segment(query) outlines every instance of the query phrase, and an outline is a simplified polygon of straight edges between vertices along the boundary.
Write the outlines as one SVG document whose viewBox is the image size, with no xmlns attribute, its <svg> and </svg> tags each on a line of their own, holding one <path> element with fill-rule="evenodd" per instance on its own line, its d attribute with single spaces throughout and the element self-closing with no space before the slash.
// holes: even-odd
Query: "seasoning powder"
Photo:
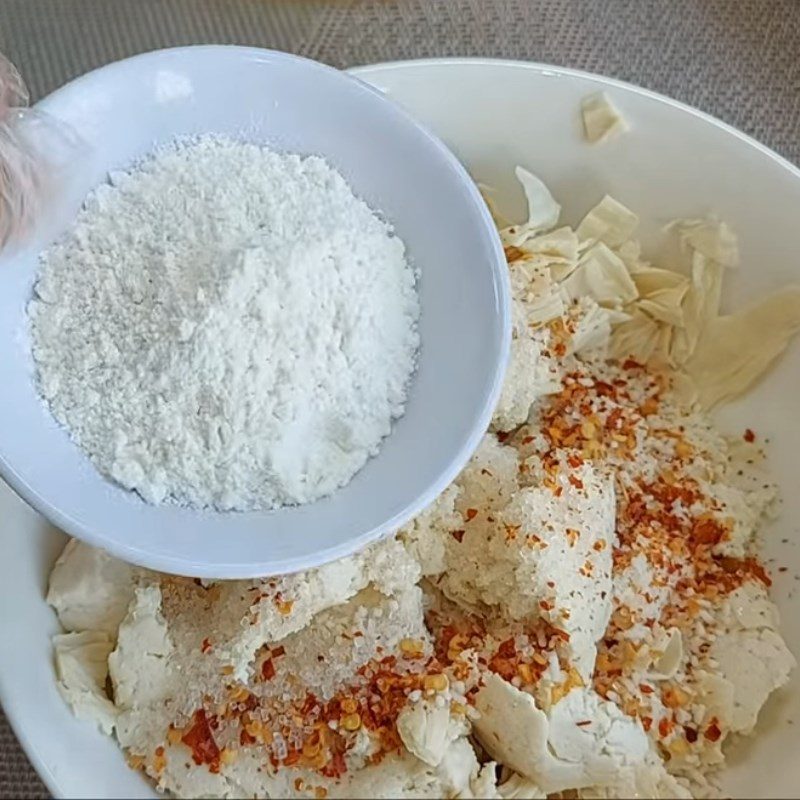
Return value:
<svg viewBox="0 0 800 800">
<path fill-rule="evenodd" d="M 416 277 L 406 258 L 403 241 L 352 191 L 342 176 L 321 158 L 281 154 L 260 146 L 209 137 L 163 147 L 130 171 L 115 173 L 89 196 L 71 231 L 44 254 L 29 314 L 40 391 L 53 413 L 104 474 L 153 503 L 168 501 L 227 509 L 255 509 L 310 502 L 346 484 L 376 450 L 403 409 L 418 347 Z"/>
</svg>

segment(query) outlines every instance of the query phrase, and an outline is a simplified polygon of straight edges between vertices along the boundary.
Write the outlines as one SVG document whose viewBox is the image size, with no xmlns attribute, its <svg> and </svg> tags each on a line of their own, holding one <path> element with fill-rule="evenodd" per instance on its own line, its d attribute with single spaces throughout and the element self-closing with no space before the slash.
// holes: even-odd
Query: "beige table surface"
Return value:
<svg viewBox="0 0 800 800">
<path fill-rule="evenodd" d="M 19 66 L 36 99 L 90 68 L 139 52 L 174 45 L 216 42 L 264 46 L 295 52 L 342 67 L 387 60 L 456 55 L 478 55 L 541 61 L 603 73 L 665 93 L 713 114 L 752 135 L 795 162 L 800 164 L 800 0 L 19 0 L 17 0 L 0 0 L 0 50 Z M 48 797 L 0 711 L 0 799 Z"/>
</svg>

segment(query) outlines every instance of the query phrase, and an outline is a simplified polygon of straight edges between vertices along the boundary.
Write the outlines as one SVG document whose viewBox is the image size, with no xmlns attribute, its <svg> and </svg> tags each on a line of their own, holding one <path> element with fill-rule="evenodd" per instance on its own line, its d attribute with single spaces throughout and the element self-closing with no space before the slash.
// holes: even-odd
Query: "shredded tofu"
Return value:
<svg viewBox="0 0 800 800">
<path fill-rule="evenodd" d="M 581 103 L 581 111 L 585 137 L 589 143 L 597 143 L 605 141 L 628 130 L 628 125 L 604 92 L 600 92 L 586 96 Z"/>
<path fill-rule="evenodd" d="M 613 198 L 604 197 L 575 228 L 559 224 L 560 207 L 540 179 L 517 170 L 530 207 L 528 220 L 501 229 L 513 289 L 514 319 L 511 365 L 491 429 L 456 482 L 397 536 L 318 570 L 270 579 L 205 583 L 126 567 L 84 544 L 70 543 L 54 571 L 48 598 L 68 632 L 54 638 L 60 690 L 76 712 L 115 736 L 131 764 L 175 796 L 538 798 L 566 791 L 579 798 L 712 796 L 730 735 L 752 733 L 767 697 L 786 682 L 796 662 L 781 637 L 777 610 L 769 598 L 770 576 L 758 557 L 756 537 L 777 496 L 762 471 L 756 433 L 749 429 L 737 439 L 721 435 L 704 410 L 745 390 L 777 358 L 800 325 L 800 290 L 790 289 L 732 315 L 720 312 L 722 278 L 738 259 L 734 233 L 719 220 L 688 220 L 674 224 L 688 262 L 680 272 L 646 261 L 634 236 L 638 217 Z"/>
</svg>

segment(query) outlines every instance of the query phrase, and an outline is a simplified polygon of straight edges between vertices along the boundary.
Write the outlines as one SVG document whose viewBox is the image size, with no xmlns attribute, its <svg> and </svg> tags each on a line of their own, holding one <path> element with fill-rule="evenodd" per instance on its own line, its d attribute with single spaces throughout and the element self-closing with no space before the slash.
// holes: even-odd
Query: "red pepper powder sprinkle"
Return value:
<svg viewBox="0 0 800 800">
<path fill-rule="evenodd" d="M 368 731 L 377 749 L 370 757 L 371 763 L 378 763 L 386 754 L 401 752 L 402 744 L 397 728 L 397 719 L 413 692 L 442 691 L 449 685 L 442 666 L 434 655 L 426 655 L 425 643 L 415 639 L 403 639 L 397 654 L 373 658 L 356 670 L 357 682 L 343 689 L 326 702 L 308 692 L 301 698 L 293 700 L 277 699 L 272 693 L 261 699 L 243 685 L 234 685 L 228 688 L 229 702 L 214 707 L 218 714 L 211 714 L 205 706 L 211 699 L 204 700 L 204 706 L 196 710 L 187 729 L 179 732 L 171 728 L 166 737 L 176 737 L 188 747 L 196 764 L 205 764 L 213 772 L 219 772 L 222 758 L 219 742 L 225 742 L 226 759 L 236 746 L 226 742 L 234 734 L 239 748 L 264 748 L 266 757 L 274 768 L 295 767 L 316 771 L 329 778 L 340 778 L 347 770 L 346 752 L 355 744 L 357 732 Z M 273 660 L 285 654 L 282 645 L 264 651 L 268 654 L 259 669 L 264 681 L 276 678 Z"/>
<path fill-rule="evenodd" d="M 619 376 L 601 381 L 578 371 L 565 376 L 560 393 L 549 398 L 535 426 L 544 439 L 545 450 L 538 452 L 545 473 L 540 483 L 555 492 L 564 483 L 583 489 L 582 475 L 576 472 L 587 463 L 607 468 L 615 477 L 617 505 L 616 540 L 612 555 L 612 568 L 615 575 L 624 570 L 639 556 L 643 556 L 653 572 L 653 588 L 668 587 L 668 601 L 659 620 L 651 620 L 617 602 L 606 636 L 599 646 L 593 685 L 604 698 L 613 690 L 624 713 L 638 717 L 647 731 L 654 726 L 660 739 L 672 736 L 676 722 L 667 716 L 654 722 L 647 699 L 655 690 L 643 683 L 633 696 L 620 679 L 633 677 L 637 669 L 637 646 L 622 634 L 636 624 L 686 627 L 700 612 L 703 601 L 716 602 L 746 582 L 755 580 L 769 587 L 771 578 L 757 558 L 732 558 L 715 552 L 731 535 L 733 521 L 692 475 L 693 464 L 705 457 L 701 447 L 687 439 L 686 431 L 673 408 L 663 409 L 666 378 L 649 373 L 643 365 L 630 358 L 621 363 Z M 676 710 L 692 701 L 689 694 L 674 686 L 664 692 L 665 705 Z M 716 721 L 703 732 L 704 737 L 722 736 Z M 756 435 L 748 429 L 744 439 L 752 442 Z M 556 340 L 561 335 L 556 326 L 552 333 Z M 594 547 L 600 553 L 605 542 Z M 580 569 L 586 575 L 588 564 Z"/>
<path fill-rule="evenodd" d="M 711 742 L 717 742 L 721 736 L 721 730 L 719 727 L 717 718 L 713 717 L 704 732 L 704 737 Z"/>
<path fill-rule="evenodd" d="M 540 437 L 521 436 L 523 446 L 543 442 L 547 449 L 540 455 L 545 474 L 541 483 L 560 496 L 563 481 L 582 491 L 584 483 L 575 472 L 587 464 L 608 463 L 617 480 L 617 521 L 613 571 L 623 570 L 642 553 L 653 568 L 653 586 L 670 586 L 671 598 L 659 621 L 664 625 L 675 624 L 703 598 L 715 600 L 753 579 L 769 586 L 771 581 L 762 564 L 753 558 L 739 559 L 715 555 L 714 549 L 730 536 L 731 524 L 686 470 L 696 456 L 694 445 L 684 439 L 684 431 L 658 428 L 663 384 L 648 375 L 641 364 L 629 359 L 621 367 L 632 375 L 601 382 L 576 372 L 566 377 L 561 392 L 550 399 L 541 416 Z M 541 619 L 527 630 L 498 642 L 490 636 L 481 620 L 472 617 L 444 625 L 430 613 L 427 622 L 434 635 L 433 655 L 417 640 L 404 640 L 399 654 L 375 657 L 357 671 L 359 680 L 324 702 L 310 693 L 277 711 L 241 687 L 219 718 L 199 707 L 179 739 L 190 749 L 195 764 L 206 764 L 212 773 L 220 770 L 221 753 L 213 732 L 236 718 L 239 724 L 238 742 L 242 748 L 264 748 L 272 766 L 310 769 L 329 778 L 339 778 L 347 772 L 346 755 L 358 731 L 365 730 L 378 745 L 371 764 L 403 749 L 396 722 L 410 695 L 447 682 L 443 669 L 455 680 L 466 680 L 474 668 L 462 658 L 465 651 L 477 652 L 480 666 L 520 686 L 537 684 L 554 657 L 570 676 L 553 701 L 582 681 L 561 652 L 570 634 Z M 616 605 L 605 638 L 599 643 L 594 686 L 606 698 L 621 677 L 633 674 L 638 646 L 620 634 L 638 623 L 653 624 L 625 606 Z M 626 698 L 620 703 L 623 712 L 639 718 L 646 732 L 655 727 L 660 739 L 671 737 L 677 728 L 691 745 L 701 736 L 696 728 L 676 725 L 675 712 L 691 699 L 676 685 L 659 690 L 663 705 L 672 710 L 655 723 L 650 710 L 638 701 L 655 694 L 655 688 L 639 683 L 640 698 Z M 643 435 L 663 440 L 665 452 L 674 452 L 673 459 L 665 458 L 657 474 L 633 476 L 619 466 L 636 460 Z M 549 324 L 554 352 L 564 351 L 572 331 L 560 320 Z M 274 660 L 286 654 L 279 645 L 266 653 L 259 672 L 263 682 L 276 678 Z M 701 735 L 713 743 L 723 737 L 717 718 L 712 718 Z M 273 601 L 281 613 L 290 614 L 293 603 L 276 592 Z M 504 525 L 506 540 L 516 541 L 520 526 Z M 649 380 L 645 401 L 633 383 Z M 524 542 L 533 548 L 546 545 L 535 535 Z M 543 611 L 553 611 L 553 603 L 543 598 L 539 605 Z M 579 532 L 570 528 L 566 533 L 573 545 L 578 540 Z M 471 507 L 464 512 L 469 523 L 480 511 Z M 464 529 L 450 532 L 457 542 L 463 541 Z M 205 654 L 212 646 L 207 638 L 200 648 Z M 755 435 L 748 428 L 744 440 L 753 442 Z M 467 691 L 467 702 L 474 702 L 475 689 Z M 294 782 L 297 792 L 306 784 L 299 778 Z M 606 542 L 597 542 L 593 549 L 603 551 Z M 502 444 L 511 434 L 496 434 Z M 589 561 L 580 569 L 591 573 Z M 275 748 L 276 736 L 285 746 Z"/>
<path fill-rule="evenodd" d="M 261 672 L 262 679 L 265 681 L 268 681 L 275 677 L 276 671 L 273 663 L 271 659 L 267 659 L 262 663 Z"/>
<path fill-rule="evenodd" d="M 516 637 L 510 637 L 498 642 L 489 635 L 481 618 L 473 617 L 443 624 L 434 613 L 429 613 L 426 619 L 429 628 L 435 633 L 435 657 L 441 664 L 450 668 L 457 678 L 464 679 L 470 670 L 462 659 L 462 653 L 469 650 L 482 654 L 482 667 L 509 681 L 518 681 L 518 685 L 535 685 L 549 667 L 551 654 L 555 653 L 561 666 L 568 672 L 569 668 L 568 658 L 559 656 L 558 651 L 569 642 L 569 634 L 540 618 L 534 627 L 523 629 L 518 635 L 529 642 L 523 653 L 517 646 Z"/>
<path fill-rule="evenodd" d="M 508 263 L 512 264 L 517 261 L 524 259 L 525 255 L 524 251 L 512 245 L 507 245 L 504 249 L 505 256 Z"/>
<path fill-rule="evenodd" d="M 213 736 L 205 710 L 199 708 L 193 715 L 191 727 L 183 735 L 181 740 L 191 751 L 194 762 L 199 765 L 206 764 L 212 773 L 220 772 L 220 750 Z"/>
</svg>

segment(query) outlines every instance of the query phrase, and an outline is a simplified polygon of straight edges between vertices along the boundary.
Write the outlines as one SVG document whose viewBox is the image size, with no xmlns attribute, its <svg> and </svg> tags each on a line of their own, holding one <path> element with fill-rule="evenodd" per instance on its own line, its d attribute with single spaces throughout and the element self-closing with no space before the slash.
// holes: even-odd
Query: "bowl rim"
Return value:
<svg viewBox="0 0 800 800">
<path fill-rule="evenodd" d="M 86 525 L 52 504 L 30 483 L 17 474 L 12 464 L 0 452 L 0 475 L 22 499 L 60 529 L 127 562 L 146 568 L 174 574 L 213 579 L 245 579 L 267 575 L 289 574 L 317 567 L 355 554 L 370 544 L 394 533 L 432 503 L 452 482 L 465 466 L 488 428 L 501 393 L 509 359 L 512 323 L 510 282 L 502 245 L 496 232 L 487 243 L 493 254 L 489 267 L 494 291 L 497 322 L 493 329 L 499 337 L 499 348 L 491 374 L 487 376 L 478 413 L 472 421 L 469 434 L 457 449 L 444 459 L 447 463 L 434 481 L 387 518 L 355 537 L 305 555 L 266 561 L 207 561 L 167 554 L 153 554 L 123 541 L 106 539 L 101 531 Z M 131 69 L 132 64 L 174 57 L 196 58 L 198 54 L 295 63 L 316 71 L 331 74 L 354 85 L 422 135 L 463 185 L 466 201 L 481 221 L 486 233 L 496 231 L 496 226 L 477 186 L 464 166 L 441 139 L 382 91 L 357 76 L 314 60 L 281 51 L 249 46 L 208 44 L 183 46 L 152 50 L 106 64 L 73 79 L 41 99 L 33 106 L 37 110 L 58 117 L 59 105 L 100 77 Z M 207 512 L 214 515 L 224 512 Z"/>
</svg>

